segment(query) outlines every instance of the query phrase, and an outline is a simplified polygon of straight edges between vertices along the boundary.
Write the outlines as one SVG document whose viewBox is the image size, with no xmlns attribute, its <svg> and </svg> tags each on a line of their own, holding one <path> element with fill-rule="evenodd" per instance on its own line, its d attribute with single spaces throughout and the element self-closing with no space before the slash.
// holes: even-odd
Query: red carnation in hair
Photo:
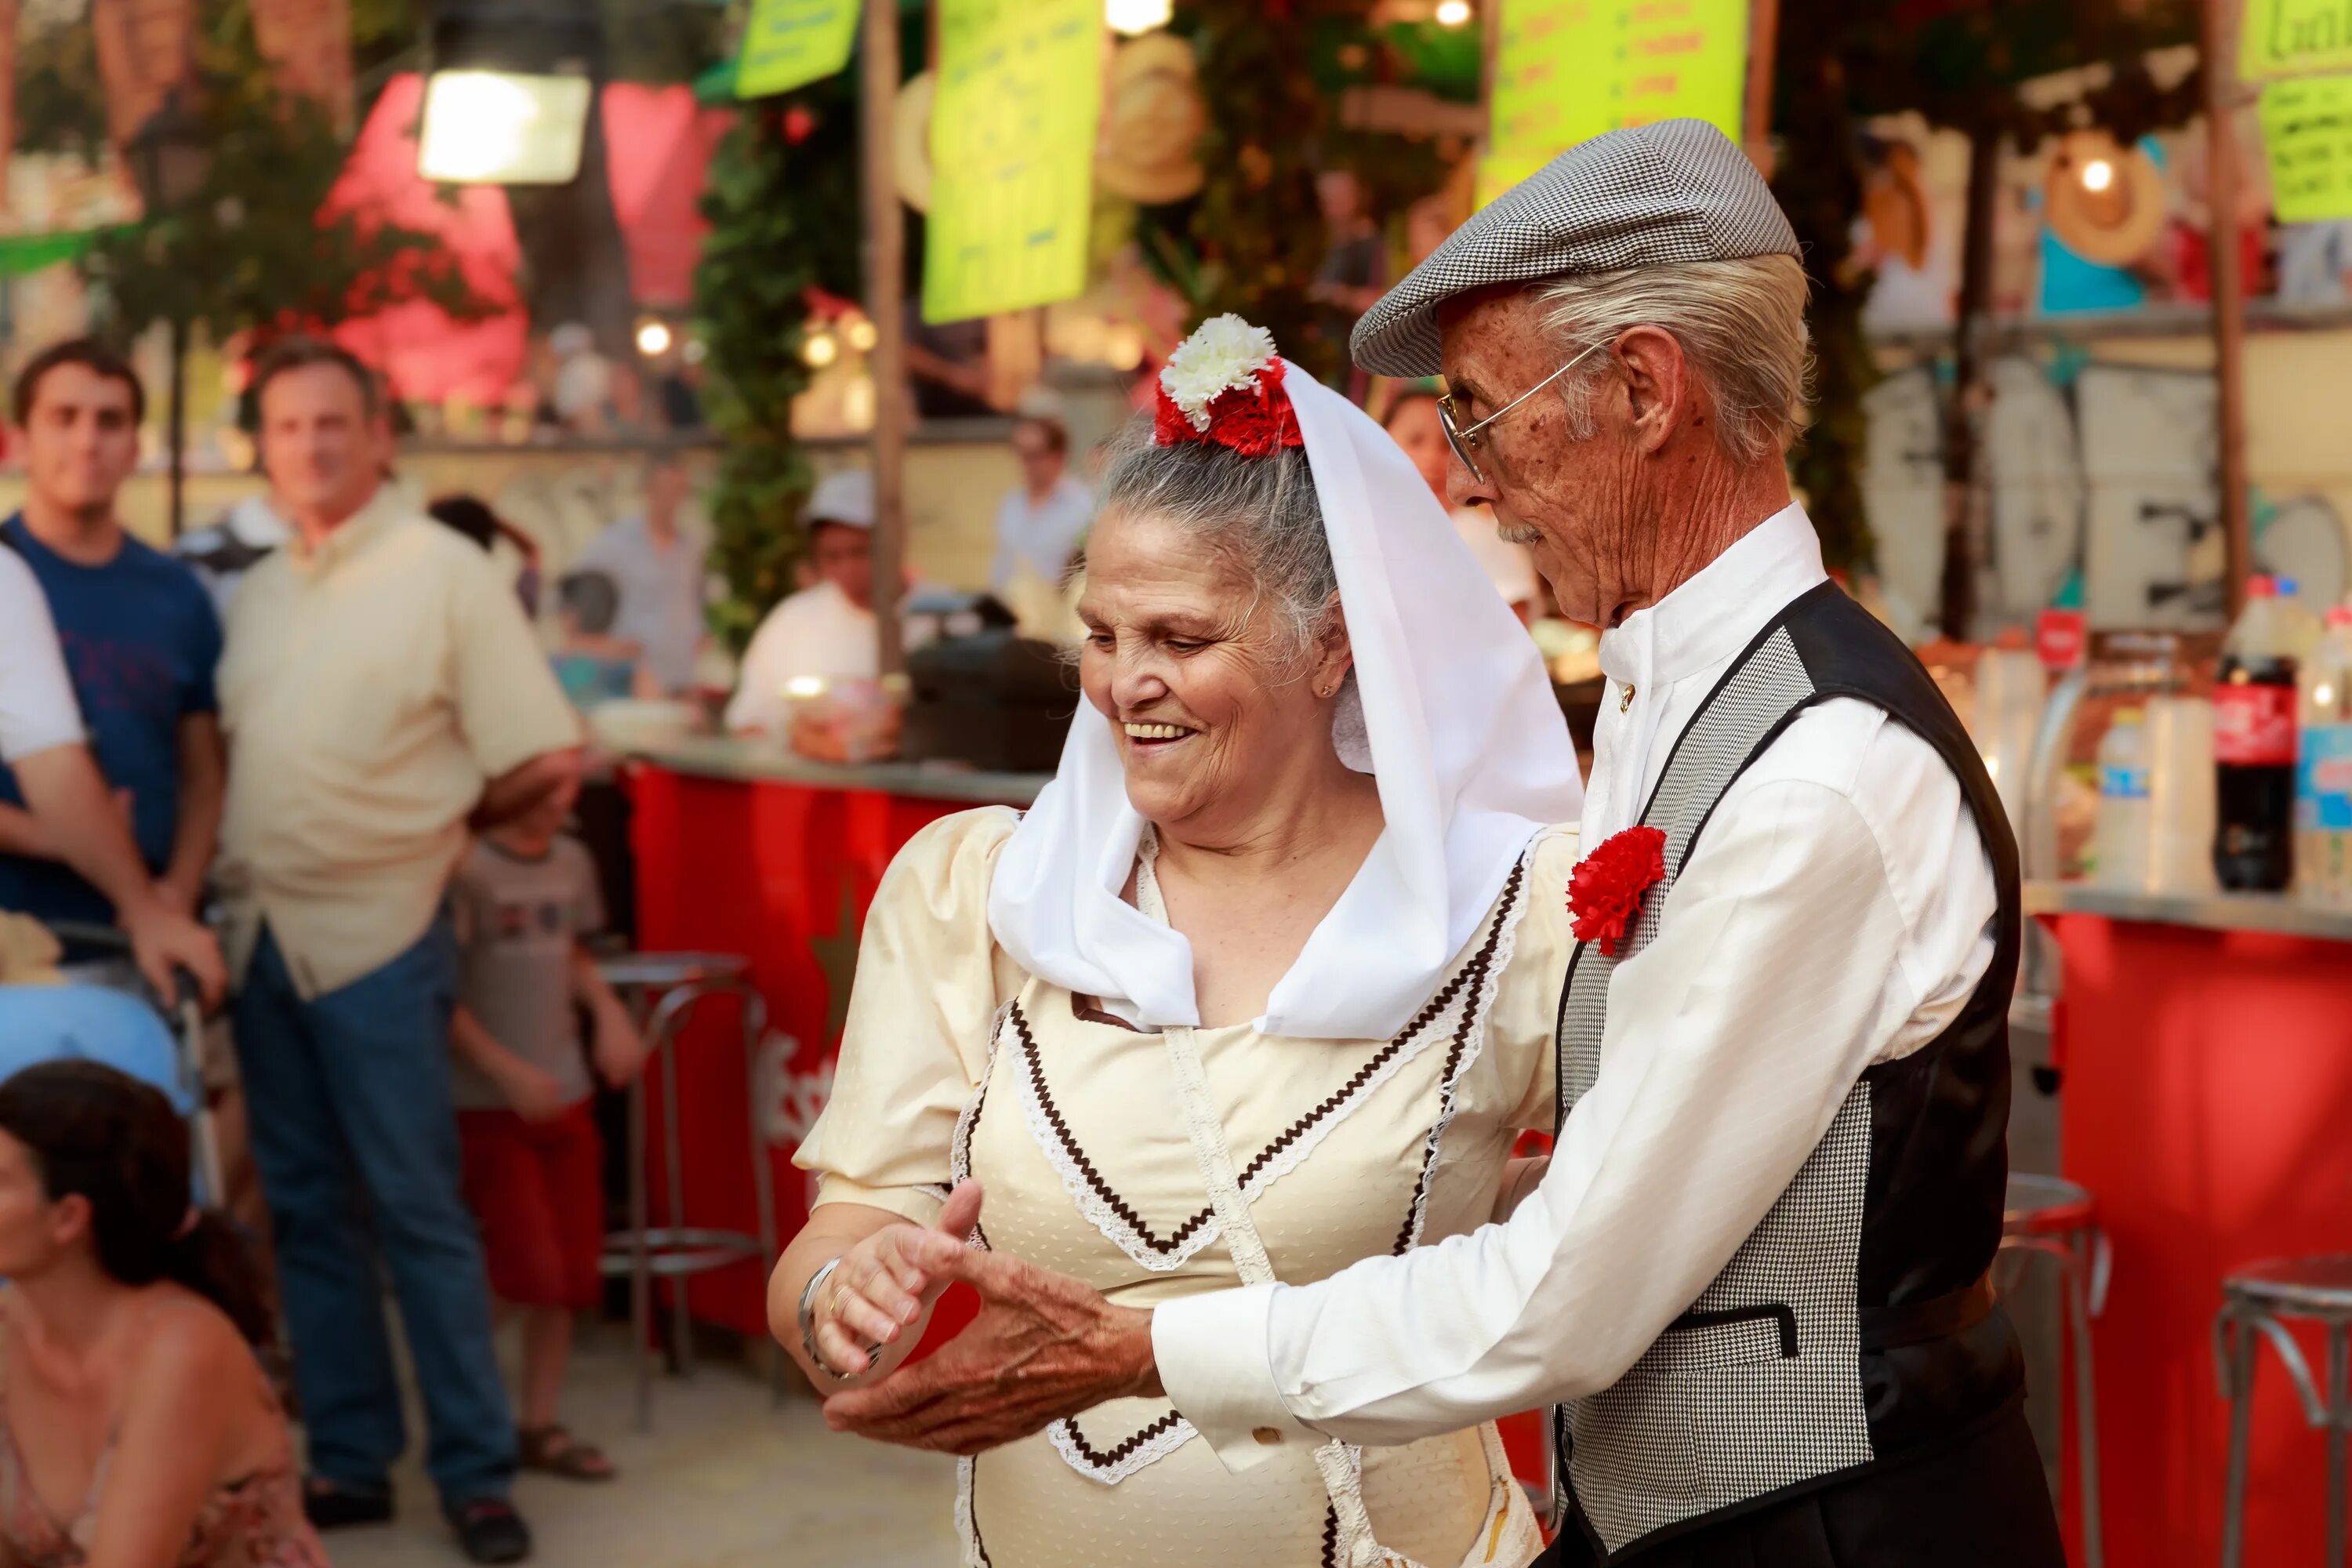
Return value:
<svg viewBox="0 0 2352 1568">
<path fill-rule="evenodd" d="M 1208 404 L 1209 428 L 1197 430 L 1163 387 L 1155 382 L 1154 441 L 1164 447 L 1187 442 L 1218 444 L 1248 457 L 1263 457 L 1281 447 L 1300 447 L 1305 444 L 1292 406 L 1283 385 L 1285 364 L 1276 358 L 1256 372 L 1252 387 L 1226 389 Z"/>
<path fill-rule="evenodd" d="M 1664 832 L 1651 826 L 1636 826 L 1621 832 L 1597 845 L 1572 869 L 1569 892 L 1573 934 L 1580 942 L 1597 942 L 1604 957 L 1613 957 L 1638 915 L 1644 894 L 1664 877 Z"/>
</svg>

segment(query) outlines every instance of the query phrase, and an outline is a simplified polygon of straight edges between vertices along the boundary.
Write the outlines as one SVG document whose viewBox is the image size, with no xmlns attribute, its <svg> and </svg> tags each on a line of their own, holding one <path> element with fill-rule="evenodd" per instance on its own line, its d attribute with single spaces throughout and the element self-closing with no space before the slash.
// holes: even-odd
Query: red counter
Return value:
<svg viewBox="0 0 2352 1568">
<path fill-rule="evenodd" d="M 941 816 L 983 804 L 1026 805 L 1044 780 L 1024 775 L 936 773 L 908 765 L 835 768 L 729 740 L 688 743 L 627 764 L 636 867 L 638 944 L 646 951 L 712 951 L 744 954 L 770 1012 L 754 1089 L 747 1086 L 735 1008 L 709 1002 L 682 1037 L 677 1067 L 688 1225 L 756 1230 L 747 1091 L 753 1095 L 778 1201 L 779 1238 L 788 1239 L 806 1219 L 808 1185 L 790 1157 L 825 1100 L 866 909 L 893 855 L 919 828 Z M 695 1278 L 688 1300 L 697 1314 L 748 1333 L 765 1334 L 764 1273 L 746 1264 Z M 667 1199 L 659 1160 L 649 1172 L 656 1224 Z M 652 1126 L 659 1127 L 658 1078 L 648 1080 Z"/>
<path fill-rule="evenodd" d="M 2094 1193 L 2114 1246 L 2114 1278 L 2105 1314 L 2094 1325 L 2107 1562 L 2139 1568 L 2204 1568 L 2219 1560 L 2228 1415 L 2216 1381 L 2211 1331 L 2225 1274 L 2271 1256 L 2352 1250 L 2352 919 L 2260 898 L 2149 899 L 2074 888 L 2036 890 L 2064 954 L 2055 1040 L 2063 1072 L 2061 1168 Z M 2260 1350 L 2244 1561 L 2250 1564 L 2318 1563 L 2324 1552 L 2324 1434 L 2308 1428 L 2273 1351 Z M 2318 1366 L 2318 1338 L 2304 1340 Z"/>
</svg>

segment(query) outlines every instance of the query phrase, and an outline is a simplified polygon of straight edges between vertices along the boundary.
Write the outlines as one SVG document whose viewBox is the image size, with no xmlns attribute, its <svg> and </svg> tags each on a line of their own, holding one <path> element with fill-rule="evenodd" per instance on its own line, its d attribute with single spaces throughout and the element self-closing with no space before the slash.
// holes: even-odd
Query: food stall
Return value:
<svg viewBox="0 0 2352 1568">
<path fill-rule="evenodd" d="M 983 805 L 1027 805 L 1045 778 L 900 763 L 850 766 L 808 761 L 772 744 L 712 737 L 658 746 L 635 755 L 624 768 L 633 808 L 639 945 L 648 951 L 709 951 L 743 954 L 771 1018 L 748 1084 L 733 1007 L 713 1003 L 690 1022 L 678 1045 L 677 1079 L 687 1223 L 751 1233 L 756 1226 L 745 1094 L 752 1094 L 775 1182 L 780 1235 L 789 1238 L 805 1220 L 809 1186 L 789 1159 L 824 1101 L 866 910 L 890 858 L 920 827 L 949 814 Z M 744 1264 L 696 1277 L 688 1289 L 696 1315 L 752 1336 L 765 1335 L 764 1272 Z M 667 1204 L 663 1162 L 649 1161 L 655 1213 Z"/>
<path fill-rule="evenodd" d="M 2078 884 L 2032 883 L 2027 906 L 2057 938 L 2064 972 L 2054 1023 L 2063 1173 L 2090 1189 L 2114 1248 L 2112 1289 L 2093 1331 L 2098 1381 L 2098 1434 L 2108 1562 L 2176 1568 L 2218 1560 L 2230 1415 L 2215 1374 L 2213 1325 L 2226 1274 L 2262 1258 L 2352 1250 L 2352 916 L 2280 895 L 2150 894 Z M 2317 1562 L 2323 1553 L 2325 1437 L 2309 1427 L 2273 1349 L 2258 1351 L 2244 1561 Z M 2306 1355 L 2322 1366 L 2316 1336 L 2302 1335 Z"/>
</svg>

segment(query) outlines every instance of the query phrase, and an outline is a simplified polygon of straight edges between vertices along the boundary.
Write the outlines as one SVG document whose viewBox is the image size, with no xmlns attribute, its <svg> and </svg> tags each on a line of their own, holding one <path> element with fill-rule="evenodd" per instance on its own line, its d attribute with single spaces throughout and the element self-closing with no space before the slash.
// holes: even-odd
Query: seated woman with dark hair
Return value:
<svg viewBox="0 0 2352 1568">
<path fill-rule="evenodd" d="M 190 1136 L 163 1094 L 111 1068 L 80 1060 L 28 1067 L 0 1084 L 0 1275 L 11 1282 L 0 1290 L 0 1563 L 14 1568 L 326 1568 L 327 1559 L 302 1512 L 299 1477 L 286 1421 L 254 1352 L 273 1331 L 249 1261 L 222 1220 L 190 1206 Z"/>
</svg>

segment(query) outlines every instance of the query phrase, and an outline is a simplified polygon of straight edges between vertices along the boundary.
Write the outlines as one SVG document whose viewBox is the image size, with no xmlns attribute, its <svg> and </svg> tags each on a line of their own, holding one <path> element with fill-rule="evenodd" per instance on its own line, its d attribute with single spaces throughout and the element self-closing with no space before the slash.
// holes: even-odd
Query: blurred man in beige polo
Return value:
<svg viewBox="0 0 2352 1568">
<path fill-rule="evenodd" d="M 258 1164 L 270 1207 L 309 1443 L 310 1514 L 323 1527 L 390 1517 L 389 1468 L 406 1443 L 368 1229 L 382 1242 L 429 1418 L 427 1468 L 467 1556 L 485 1563 L 527 1556 L 530 1534 L 507 1500 L 516 1441 L 492 1347 L 489 1302 L 476 1231 L 462 1201 L 446 1047 L 457 960 L 443 898 L 469 830 L 517 817 L 578 774 L 580 731 L 507 582 L 469 541 L 413 511 L 383 479 L 377 387 L 366 367 L 331 344 L 289 339 L 267 353 L 255 371 L 265 467 L 295 526 L 295 538 L 253 571 L 233 603 L 219 683 L 232 762 L 221 870 L 237 994 L 236 1022 Z"/>
</svg>

